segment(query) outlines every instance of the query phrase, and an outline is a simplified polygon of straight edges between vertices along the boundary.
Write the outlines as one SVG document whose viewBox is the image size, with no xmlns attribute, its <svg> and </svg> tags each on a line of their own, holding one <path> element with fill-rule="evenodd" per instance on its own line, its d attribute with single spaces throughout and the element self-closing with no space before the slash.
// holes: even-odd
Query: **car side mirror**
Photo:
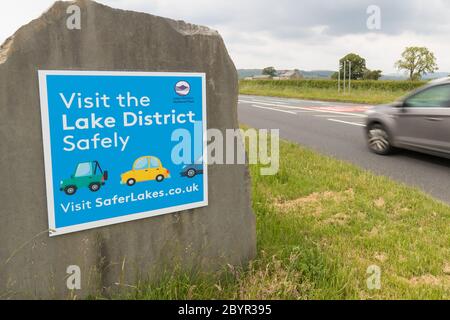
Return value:
<svg viewBox="0 0 450 320">
<path fill-rule="evenodd" d="M 408 102 L 406 101 L 402 101 L 404 102 L 399 102 L 398 105 L 395 106 L 402 112 L 406 112 L 408 107 L 409 107 Z"/>
</svg>

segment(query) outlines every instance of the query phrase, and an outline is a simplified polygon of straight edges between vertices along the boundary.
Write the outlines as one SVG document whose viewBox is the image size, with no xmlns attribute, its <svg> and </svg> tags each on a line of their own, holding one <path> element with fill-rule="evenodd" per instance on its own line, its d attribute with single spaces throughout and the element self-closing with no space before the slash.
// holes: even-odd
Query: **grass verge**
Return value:
<svg viewBox="0 0 450 320">
<path fill-rule="evenodd" d="M 279 97 L 328 101 L 349 102 L 369 104 L 380 104 L 392 102 L 408 93 L 408 91 L 402 90 L 396 90 L 366 89 L 352 89 L 350 93 L 339 93 L 336 88 L 317 88 L 282 86 L 272 86 L 259 83 L 252 84 L 249 80 L 240 84 L 240 94 L 249 95 Z"/>
<path fill-rule="evenodd" d="M 280 171 L 276 176 L 259 176 L 259 166 L 251 166 L 254 211 L 257 216 L 258 258 L 244 269 L 227 268 L 216 274 L 185 274 L 177 272 L 165 275 L 158 283 L 142 284 L 125 298 L 134 299 L 444 299 L 450 296 L 450 207 L 412 188 L 372 174 L 347 163 L 330 158 L 288 142 L 281 142 Z M 367 286 L 367 268 L 373 264 L 381 268 L 381 290 L 369 290 Z"/>
</svg>

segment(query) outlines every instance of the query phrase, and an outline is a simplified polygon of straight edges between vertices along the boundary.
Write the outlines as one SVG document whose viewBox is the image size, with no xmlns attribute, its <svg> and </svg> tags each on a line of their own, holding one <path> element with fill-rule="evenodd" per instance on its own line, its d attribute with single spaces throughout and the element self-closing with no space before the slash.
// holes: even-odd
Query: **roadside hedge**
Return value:
<svg viewBox="0 0 450 320">
<path fill-rule="evenodd" d="M 304 79 L 300 80 L 240 80 L 240 86 L 252 86 L 283 87 L 302 88 L 337 89 L 338 81 L 330 79 Z M 426 81 L 406 81 L 384 80 L 351 80 L 351 89 L 372 90 L 397 91 L 410 91 L 426 84 Z"/>
</svg>

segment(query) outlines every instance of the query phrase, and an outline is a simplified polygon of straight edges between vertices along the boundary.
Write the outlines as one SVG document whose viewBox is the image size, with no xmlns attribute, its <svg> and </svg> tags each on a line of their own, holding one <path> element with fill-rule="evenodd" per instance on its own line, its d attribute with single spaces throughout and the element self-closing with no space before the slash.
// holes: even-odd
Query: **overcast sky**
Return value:
<svg viewBox="0 0 450 320">
<path fill-rule="evenodd" d="M 441 71 L 450 72 L 450 1 L 445 0 L 275 0 L 102 0 L 100 2 L 114 7 L 140 11 L 209 26 L 217 30 L 222 34 L 233 60 L 238 68 L 260 68 L 273 65 L 278 69 L 332 70 L 337 68 L 337 60 L 348 52 L 355 52 L 366 58 L 368 67 L 372 69 L 381 69 L 385 74 L 395 72 L 394 64 L 406 46 L 426 46 L 435 53 Z M 14 1 L 2 1 L 0 15 L 0 42 L 13 34 L 18 27 L 37 17 L 55 1 L 48 0 L 16 0 Z M 369 30 L 366 23 L 369 16 L 366 11 L 369 5 L 377 5 L 381 10 L 381 30 Z"/>
</svg>

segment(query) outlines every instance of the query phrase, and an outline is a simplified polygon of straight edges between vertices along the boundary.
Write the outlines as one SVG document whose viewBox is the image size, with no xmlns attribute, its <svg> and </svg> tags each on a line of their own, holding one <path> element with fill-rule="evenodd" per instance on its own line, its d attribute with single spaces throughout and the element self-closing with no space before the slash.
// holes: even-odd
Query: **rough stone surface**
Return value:
<svg viewBox="0 0 450 320">
<path fill-rule="evenodd" d="M 135 284 L 138 279 L 155 278 L 163 272 L 176 266 L 184 270 L 217 270 L 228 264 L 243 264 L 256 255 L 255 219 L 251 209 L 249 178 L 246 166 L 209 166 L 209 207 L 90 230 L 49 239 L 48 228 L 37 70 L 90 70 L 204 72 L 207 76 L 208 127 L 221 129 L 237 127 L 237 77 L 235 68 L 218 33 L 207 28 L 141 13 L 113 9 L 88 0 L 74 1 L 81 8 L 82 30 L 68 30 L 66 26 L 68 2 L 58 2 L 39 18 L 19 29 L 0 49 L 0 176 L 3 182 L 0 191 L 0 298 L 57 298 L 84 297 L 88 294 L 107 293 L 115 289 Z M 67 290 L 66 282 L 68 265 L 79 265 L 82 272 L 82 289 L 74 292 Z"/>
</svg>

